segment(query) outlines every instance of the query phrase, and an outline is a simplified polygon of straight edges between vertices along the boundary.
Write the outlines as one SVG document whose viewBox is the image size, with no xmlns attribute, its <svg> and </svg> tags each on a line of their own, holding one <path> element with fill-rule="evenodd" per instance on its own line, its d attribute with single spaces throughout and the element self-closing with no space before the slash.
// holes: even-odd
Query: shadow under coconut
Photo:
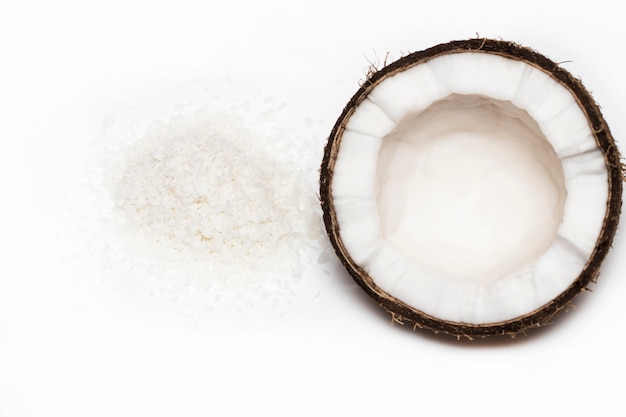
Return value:
<svg viewBox="0 0 626 417">
<path fill-rule="evenodd" d="M 341 286 L 345 292 L 345 296 L 349 298 L 351 302 L 356 304 L 355 307 L 364 310 L 364 314 L 370 314 L 376 316 L 380 319 L 390 321 L 390 315 L 383 309 L 360 287 L 343 267 L 338 260 L 337 264 L 333 272 L 334 278 L 341 282 Z"/>
</svg>

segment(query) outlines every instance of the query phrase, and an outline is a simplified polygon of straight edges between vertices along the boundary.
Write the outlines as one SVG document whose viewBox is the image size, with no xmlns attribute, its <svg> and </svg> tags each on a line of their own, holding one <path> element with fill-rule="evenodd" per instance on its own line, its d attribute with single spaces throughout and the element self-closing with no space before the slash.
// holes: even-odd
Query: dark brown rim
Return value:
<svg viewBox="0 0 626 417">
<path fill-rule="evenodd" d="M 512 42 L 488 39 L 469 39 L 441 44 L 403 57 L 371 75 L 346 105 L 332 130 L 326 146 L 320 172 L 320 196 L 325 227 L 336 253 L 351 276 L 373 299 L 392 315 L 394 322 L 412 323 L 414 328 L 423 328 L 460 337 L 475 338 L 501 334 L 516 335 L 529 329 L 549 325 L 558 313 L 569 304 L 572 299 L 597 279 L 601 264 L 610 249 L 617 228 L 621 210 L 623 173 L 620 155 L 614 140 L 598 106 L 580 81 L 553 61 L 535 51 Z M 382 80 L 408 68 L 445 54 L 460 53 L 469 51 L 495 54 L 526 62 L 546 72 L 574 95 L 588 120 L 598 146 L 603 151 L 609 176 L 608 183 L 609 196 L 603 226 L 594 250 L 585 267 L 568 288 L 554 299 L 538 309 L 528 314 L 508 321 L 478 325 L 442 320 L 424 313 L 412 307 L 381 290 L 364 270 L 352 260 L 342 241 L 332 199 L 332 179 L 335 162 L 346 123 L 356 108 Z"/>
</svg>

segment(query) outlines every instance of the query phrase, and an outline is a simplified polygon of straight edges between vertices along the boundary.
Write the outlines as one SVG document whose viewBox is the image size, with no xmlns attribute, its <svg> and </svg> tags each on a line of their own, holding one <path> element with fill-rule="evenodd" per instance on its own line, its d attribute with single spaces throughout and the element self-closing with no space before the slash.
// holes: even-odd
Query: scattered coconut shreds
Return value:
<svg viewBox="0 0 626 417">
<path fill-rule="evenodd" d="M 270 136 L 246 127 L 244 121 L 232 114 L 199 112 L 190 115 L 173 117 L 170 121 L 154 123 L 142 138 L 128 147 L 110 175 L 110 187 L 115 206 L 115 220 L 130 240 L 133 248 L 153 270 L 176 276 L 178 281 L 200 288 L 221 288 L 240 289 L 270 284 L 274 287 L 288 289 L 291 282 L 298 280 L 306 267 L 308 252 L 323 235 L 316 195 L 308 183 L 305 168 L 297 164 L 298 153 L 303 149 L 289 149 L 289 139 L 276 132 Z"/>
</svg>

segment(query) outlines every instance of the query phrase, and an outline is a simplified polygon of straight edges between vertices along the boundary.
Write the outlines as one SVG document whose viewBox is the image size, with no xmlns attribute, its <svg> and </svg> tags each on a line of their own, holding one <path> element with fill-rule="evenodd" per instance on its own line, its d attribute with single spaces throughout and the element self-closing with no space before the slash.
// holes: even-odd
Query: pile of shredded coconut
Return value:
<svg viewBox="0 0 626 417">
<path fill-rule="evenodd" d="M 110 189 L 115 205 L 115 221 L 132 243 L 133 251 L 147 260 L 155 270 L 173 271 L 198 285 L 207 287 L 226 286 L 238 288 L 270 282 L 285 287 L 302 276 L 308 251 L 323 235 L 317 198 L 307 181 L 306 166 L 298 165 L 298 155 L 288 151 L 289 141 L 276 132 L 272 135 L 254 130 L 232 114 L 198 113 L 177 116 L 168 121 L 153 123 L 142 138 L 128 147 L 114 168 L 110 177 Z"/>
</svg>

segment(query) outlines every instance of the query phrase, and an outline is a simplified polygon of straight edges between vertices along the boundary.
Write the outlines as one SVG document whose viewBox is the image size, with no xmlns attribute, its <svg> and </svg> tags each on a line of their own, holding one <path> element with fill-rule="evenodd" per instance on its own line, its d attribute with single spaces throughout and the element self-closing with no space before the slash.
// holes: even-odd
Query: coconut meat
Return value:
<svg viewBox="0 0 626 417">
<path fill-rule="evenodd" d="M 472 324 L 497 323 L 531 313 L 563 292 L 579 276 L 594 248 L 605 216 L 608 194 L 606 165 L 585 116 L 571 92 L 545 72 L 522 61 L 477 51 L 443 55 L 397 73 L 379 83 L 356 109 L 345 125 L 333 171 L 332 194 L 341 239 L 353 262 L 366 271 L 378 288 L 423 313 L 445 320 Z"/>
<path fill-rule="evenodd" d="M 507 276 L 544 253 L 556 236 L 557 227 L 561 222 L 566 192 L 560 161 L 534 121 L 524 112 L 509 103 L 474 95 L 452 95 L 428 107 L 421 113 L 401 123 L 382 141 L 376 173 L 376 196 L 380 225 L 380 235 L 413 261 L 431 268 L 435 271 L 469 281 L 488 282 Z"/>
</svg>

